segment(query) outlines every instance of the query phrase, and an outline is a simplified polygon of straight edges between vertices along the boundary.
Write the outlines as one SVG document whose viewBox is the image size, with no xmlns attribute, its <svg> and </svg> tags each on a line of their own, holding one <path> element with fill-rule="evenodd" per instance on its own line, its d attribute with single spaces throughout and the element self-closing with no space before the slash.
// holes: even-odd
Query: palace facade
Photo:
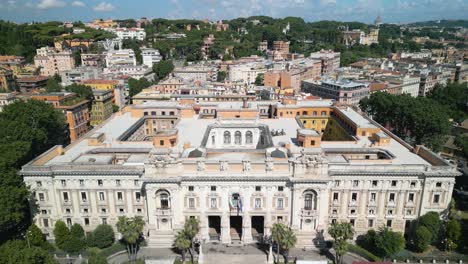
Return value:
<svg viewBox="0 0 468 264">
<path fill-rule="evenodd" d="M 327 229 L 333 221 L 349 221 L 359 235 L 370 229 L 386 225 L 397 231 L 405 232 L 412 220 L 429 211 L 443 212 L 447 210 L 458 171 L 423 146 L 411 147 L 376 123 L 351 108 L 334 105 L 330 100 L 306 100 L 286 99 L 282 101 L 198 102 L 186 98 L 178 101 L 160 101 L 128 106 L 67 147 L 56 146 L 25 165 L 21 171 L 26 183 L 34 193 L 38 209 L 34 220 L 49 238 L 53 238 L 53 226 L 58 219 L 70 224 L 79 223 L 89 232 L 102 222 L 115 226 L 119 216 L 141 216 L 146 220 L 145 235 L 150 247 L 171 247 L 176 232 L 182 228 L 187 217 L 199 218 L 201 225 L 200 238 L 206 242 L 217 241 L 224 243 L 251 243 L 270 233 L 274 222 L 284 222 L 294 229 L 298 237 L 298 247 L 318 247 L 327 235 Z"/>
</svg>

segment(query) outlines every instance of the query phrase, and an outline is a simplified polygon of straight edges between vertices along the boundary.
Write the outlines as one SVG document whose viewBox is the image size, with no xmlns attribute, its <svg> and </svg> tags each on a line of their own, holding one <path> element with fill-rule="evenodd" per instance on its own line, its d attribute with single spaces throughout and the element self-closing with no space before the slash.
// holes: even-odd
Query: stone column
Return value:
<svg viewBox="0 0 468 264">
<path fill-rule="evenodd" d="M 209 202 L 207 196 L 207 186 L 201 188 L 200 194 L 198 198 L 200 202 L 200 232 L 201 238 L 207 241 L 209 241 L 209 224 L 208 217 L 206 214 L 207 202 Z"/>
<path fill-rule="evenodd" d="M 252 243 L 253 239 L 252 240 L 251 225 L 251 215 L 250 217 L 249 213 L 244 213 L 243 216 L 242 220 L 243 224 L 242 229 L 242 242 L 245 244 Z"/>
<path fill-rule="evenodd" d="M 227 244 L 231 243 L 230 231 L 229 214 L 225 213 L 223 213 L 223 215 L 221 217 L 221 237 L 220 239 L 222 244 Z"/>
<path fill-rule="evenodd" d="M 265 205 L 266 209 L 266 215 L 264 221 L 264 235 L 269 236 L 271 233 L 271 220 L 272 216 L 271 212 L 272 208 L 272 200 L 271 191 L 272 187 L 271 186 L 267 186 L 266 189 L 266 201 Z"/>
<path fill-rule="evenodd" d="M 298 188 L 294 186 L 291 189 L 291 211 L 290 209 L 291 216 L 290 214 L 291 220 L 291 228 L 295 230 L 299 230 L 300 224 L 300 214 L 301 208 L 300 204 L 301 196 L 300 190 L 296 189 Z"/>
</svg>

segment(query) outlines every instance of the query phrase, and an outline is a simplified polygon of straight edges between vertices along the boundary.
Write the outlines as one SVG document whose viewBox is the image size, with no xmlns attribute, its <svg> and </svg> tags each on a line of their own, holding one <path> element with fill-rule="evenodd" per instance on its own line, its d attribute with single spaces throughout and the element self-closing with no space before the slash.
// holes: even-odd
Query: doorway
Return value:
<svg viewBox="0 0 468 264">
<path fill-rule="evenodd" d="M 230 219 L 230 230 L 231 240 L 241 240 L 242 234 L 242 216 L 231 216 Z"/>
<path fill-rule="evenodd" d="M 251 230 L 253 238 L 259 241 L 263 238 L 264 228 L 264 216 L 252 216 L 251 222 L 252 226 L 252 230 Z"/>
<path fill-rule="evenodd" d="M 208 216 L 209 234 L 210 241 L 218 241 L 220 240 L 221 228 L 221 217 L 219 216 Z"/>
</svg>

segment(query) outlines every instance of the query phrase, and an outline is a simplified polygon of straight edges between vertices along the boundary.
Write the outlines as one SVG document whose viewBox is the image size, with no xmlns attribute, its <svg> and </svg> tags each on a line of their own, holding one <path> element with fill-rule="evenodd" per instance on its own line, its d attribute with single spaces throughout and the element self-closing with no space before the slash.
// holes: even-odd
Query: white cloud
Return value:
<svg viewBox="0 0 468 264">
<path fill-rule="evenodd" d="M 78 7 L 85 7 L 86 5 L 84 2 L 80 1 L 74 1 L 70 4 L 73 6 Z"/>
<path fill-rule="evenodd" d="M 101 3 L 94 7 L 93 8 L 94 11 L 102 12 L 106 12 L 113 11 L 115 9 L 115 5 L 114 7 L 111 3 L 104 2 L 101 2 Z"/>
<path fill-rule="evenodd" d="M 42 0 L 37 4 L 37 8 L 40 9 L 48 9 L 53 8 L 62 7 L 66 6 L 66 3 L 64 1 L 58 0 Z"/>
<path fill-rule="evenodd" d="M 336 0 L 320 0 L 320 5 L 324 6 L 327 5 L 336 5 Z"/>
</svg>

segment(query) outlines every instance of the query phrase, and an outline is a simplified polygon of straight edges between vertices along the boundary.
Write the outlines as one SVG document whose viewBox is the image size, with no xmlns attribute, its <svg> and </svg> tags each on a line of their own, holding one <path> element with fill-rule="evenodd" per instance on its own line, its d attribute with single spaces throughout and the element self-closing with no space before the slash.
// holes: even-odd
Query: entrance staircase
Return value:
<svg viewBox="0 0 468 264">
<path fill-rule="evenodd" d="M 325 243 L 324 239 L 320 238 L 320 236 L 317 236 L 317 232 L 313 231 L 307 232 L 309 231 L 302 231 L 297 234 L 296 233 L 297 241 L 296 247 L 298 248 L 313 249 L 321 249 L 326 247 L 326 243 Z"/>
<path fill-rule="evenodd" d="M 165 231 L 157 230 L 159 231 L 152 230 L 148 239 L 148 247 L 155 248 L 172 248 L 175 237 L 173 231 L 167 230 L 169 231 Z"/>
</svg>

